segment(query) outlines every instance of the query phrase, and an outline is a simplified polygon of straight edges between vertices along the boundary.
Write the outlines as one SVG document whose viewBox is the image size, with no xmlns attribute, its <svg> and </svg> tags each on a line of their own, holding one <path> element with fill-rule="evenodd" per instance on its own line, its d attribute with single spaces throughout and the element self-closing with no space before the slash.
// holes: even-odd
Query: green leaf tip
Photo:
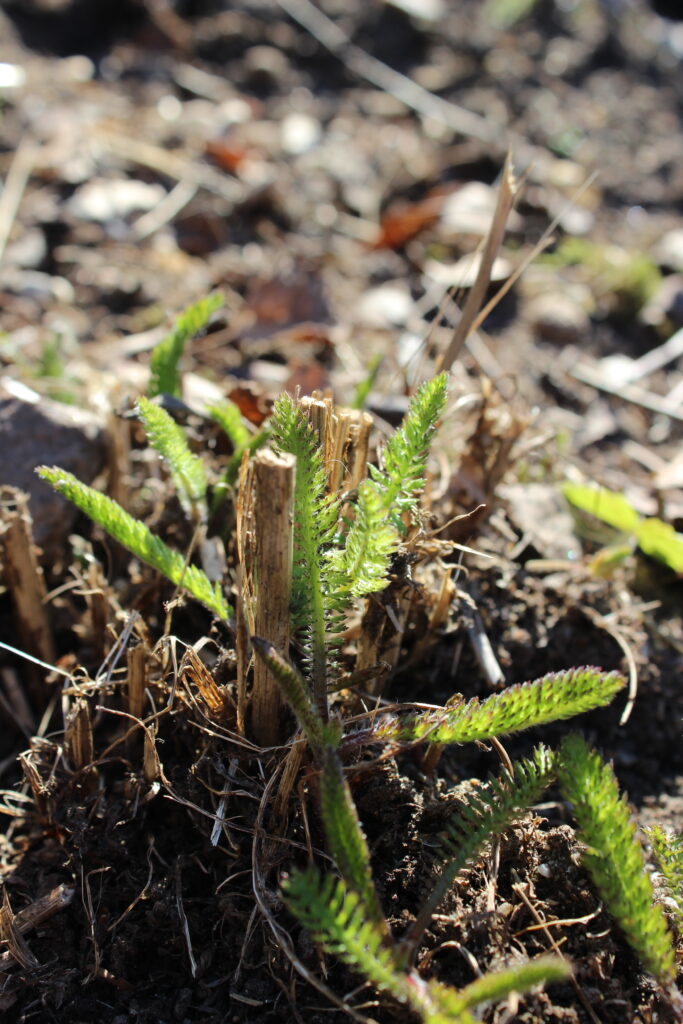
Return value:
<svg viewBox="0 0 683 1024">
<path fill-rule="evenodd" d="M 83 484 L 72 474 L 57 467 L 37 467 L 37 474 L 76 506 L 135 556 L 160 572 L 174 584 L 180 587 L 220 618 L 226 621 L 232 613 L 218 583 L 212 584 L 203 571 L 196 566 L 187 564 L 182 554 L 169 548 L 161 539 L 152 534 L 146 525 L 132 517 L 114 500 Z"/>
<path fill-rule="evenodd" d="M 310 690 L 306 681 L 297 670 L 270 642 L 257 636 L 251 636 L 251 643 L 258 658 L 266 665 L 278 682 L 287 700 L 295 714 L 299 725 L 311 746 L 316 752 L 324 745 L 324 724 L 312 701 Z"/>
<path fill-rule="evenodd" d="M 168 465 L 181 504 L 187 515 L 197 514 L 202 518 L 206 517 L 206 502 L 207 480 L 203 462 L 200 457 L 191 452 L 187 439 L 183 430 L 162 407 L 142 396 L 138 401 L 138 410 L 143 422 L 150 443 Z"/>
<path fill-rule="evenodd" d="M 573 806 L 573 811 L 579 826 L 579 837 L 586 846 L 583 859 L 610 914 L 614 917 L 626 938 L 645 966 L 663 986 L 671 986 L 675 973 L 674 953 L 672 941 L 661 907 L 654 905 L 652 884 L 637 835 L 636 825 L 625 797 L 619 794 L 617 781 L 612 768 L 576 734 L 571 734 L 562 742 L 557 759 L 557 773 L 563 795 Z"/>
<path fill-rule="evenodd" d="M 635 532 L 640 521 L 640 517 L 634 508 L 622 494 L 598 487 L 589 485 L 566 483 L 563 488 L 563 494 L 570 504 L 581 511 L 594 516 L 601 521 L 622 533 L 631 534 Z"/>
<path fill-rule="evenodd" d="M 533 959 L 523 964 L 499 971 L 487 973 L 464 988 L 458 994 L 464 1005 L 468 1008 L 503 999 L 514 991 L 522 993 L 528 991 L 538 985 L 562 982 L 568 980 L 572 974 L 571 966 L 566 960 L 548 955 Z"/>
<path fill-rule="evenodd" d="M 213 313 L 223 305 L 224 297 L 221 292 L 214 292 L 187 307 L 176 320 L 172 329 L 153 350 L 150 362 L 150 378 L 148 393 L 151 398 L 164 393 L 181 398 L 181 380 L 179 370 L 179 363 L 187 343 L 192 337 L 205 327 Z"/>
<path fill-rule="evenodd" d="M 447 398 L 448 375 L 444 372 L 424 382 L 413 397 L 402 424 L 389 440 L 382 454 L 382 470 L 369 466 L 372 480 L 381 494 L 384 507 L 391 515 L 398 530 L 405 530 L 400 514 L 415 507 L 419 495 L 424 487 L 427 458 L 434 435 Z"/>
<path fill-rule="evenodd" d="M 623 676 L 616 671 L 606 672 L 594 667 L 582 667 L 548 674 L 535 681 L 511 686 L 481 702 L 476 697 L 441 710 L 418 713 L 380 726 L 377 732 L 378 738 L 409 742 L 425 739 L 438 743 L 460 743 L 486 739 L 565 719 L 608 704 L 625 684 Z"/>
</svg>

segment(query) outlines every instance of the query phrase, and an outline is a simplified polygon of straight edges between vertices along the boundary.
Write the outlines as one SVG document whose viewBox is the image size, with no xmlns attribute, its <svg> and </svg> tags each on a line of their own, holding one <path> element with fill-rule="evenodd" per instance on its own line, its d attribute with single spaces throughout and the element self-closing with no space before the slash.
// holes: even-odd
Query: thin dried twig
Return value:
<svg viewBox="0 0 683 1024">
<path fill-rule="evenodd" d="M 2 261 L 8 240 L 25 190 L 37 157 L 37 147 L 31 142 L 23 141 L 17 149 L 11 164 L 0 198 L 0 262 Z"/>
<path fill-rule="evenodd" d="M 341 60 L 348 68 L 383 91 L 397 98 L 416 113 L 440 122 L 455 132 L 476 138 L 499 150 L 507 147 L 505 128 L 487 119 L 455 105 L 432 93 L 353 44 L 345 33 L 309 0 L 277 0 L 281 7 L 322 45 Z M 532 148 L 525 144 L 526 149 Z"/>
<path fill-rule="evenodd" d="M 632 712 L 638 692 L 638 671 L 634 653 L 622 632 L 602 615 L 589 606 L 584 605 L 581 610 L 596 626 L 609 634 L 615 641 L 623 652 L 628 668 L 628 699 L 619 722 L 620 726 L 626 724 Z"/>
<path fill-rule="evenodd" d="M 439 361 L 439 369 L 449 370 L 459 355 L 468 337 L 472 330 L 490 282 L 491 271 L 503 239 L 508 219 L 517 191 L 517 185 L 513 173 L 511 156 L 509 152 L 503 168 L 493 220 L 484 247 L 479 268 L 475 282 L 470 292 L 448 348 Z"/>
<path fill-rule="evenodd" d="M 639 406 L 653 412 L 666 415 L 679 421 L 683 421 L 683 404 L 679 399 L 673 400 L 669 397 L 658 395 L 634 384 L 613 383 L 606 380 L 599 368 L 581 364 L 567 369 L 570 376 L 596 389 L 615 396 L 622 400 Z"/>
<path fill-rule="evenodd" d="M 27 933 L 72 903 L 75 892 L 75 887 L 61 884 L 27 906 L 15 914 L 13 920 L 13 930 L 23 935 Z M 17 962 L 15 957 L 9 950 L 0 954 L 0 972 L 6 971 Z"/>
<path fill-rule="evenodd" d="M 565 960 L 567 959 L 562 952 L 559 945 L 549 930 L 548 926 L 557 922 L 552 921 L 546 922 L 533 904 L 524 890 L 525 886 L 517 881 L 512 887 L 529 911 L 542 930 L 552 950 L 560 957 Z M 569 979 L 574 988 L 579 999 L 593 1024 L 601 1024 L 600 1019 L 596 1016 L 588 999 L 575 977 L 571 973 Z"/>
</svg>

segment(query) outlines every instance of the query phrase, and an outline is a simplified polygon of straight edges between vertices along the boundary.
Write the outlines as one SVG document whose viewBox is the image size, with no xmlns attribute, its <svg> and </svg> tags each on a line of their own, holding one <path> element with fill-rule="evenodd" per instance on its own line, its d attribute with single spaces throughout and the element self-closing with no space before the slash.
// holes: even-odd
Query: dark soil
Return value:
<svg viewBox="0 0 683 1024">
<path fill-rule="evenodd" d="M 443 199 L 497 181 L 509 141 L 525 182 L 502 254 L 515 266 L 557 215 L 557 239 L 572 234 L 649 258 L 647 301 L 626 274 L 536 262 L 489 317 L 454 369 L 451 404 L 435 455 L 431 505 L 436 527 L 486 500 L 489 516 L 463 535 L 458 524 L 439 533 L 493 557 L 465 556 L 467 586 L 508 685 L 580 664 L 632 672 L 638 690 L 628 721 L 619 724 L 626 698 L 575 723 L 614 765 L 642 824 L 683 827 L 681 582 L 636 554 L 608 580 L 596 577 L 557 496 L 561 481 L 578 472 L 628 496 L 640 513 L 683 523 L 683 474 L 658 487 L 657 476 L 681 452 L 682 419 L 590 386 L 574 372 L 584 363 L 613 385 L 608 356 L 641 357 L 683 324 L 683 257 L 662 256 L 661 244 L 683 215 L 683 28 L 641 0 L 540 1 L 512 28 L 495 28 L 477 0 L 447 4 L 438 20 L 417 19 L 386 2 L 321 4 L 355 47 L 417 81 L 434 96 L 481 117 L 474 135 L 454 132 L 438 107 L 424 117 L 362 77 L 349 47 L 333 55 L 276 2 L 7 0 L 0 5 L 0 60 L 26 72 L 23 87 L 1 87 L 0 168 L 6 181 L 20 144 L 30 160 L 16 215 L 2 211 L 10 232 L 0 273 L 2 386 L 17 379 L 57 399 L 117 414 L 107 428 L 129 452 L 128 507 L 178 548 L 190 542 L 178 508 L 125 407 L 145 388 L 148 357 L 173 312 L 220 286 L 227 306 L 192 348 L 186 414 L 198 447 L 208 445 L 217 466 L 227 453 L 198 409 L 218 393 L 230 395 L 256 424 L 280 389 L 332 387 L 337 401 L 349 401 L 376 352 L 384 356 L 369 404 L 381 436 L 399 421 L 414 381 L 431 373 L 451 331 L 436 320 L 441 294 L 434 264 L 450 266 L 480 242 L 476 228 L 448 224 Z M 67 697 L 87 700 L 94 727 L 93 765 L 76 772 L 66 752 L 57 674 L 30 690 L 27 721 L 18 715 L 10 683 L 29 687 L 27 663 L 1 651 L 3 732 L 0 749 L 6 832 L 1 841 L 0 873 L 14 914 L 61 884 L 75 891 L 71 903 L 25 936 L 32 963 L 4 962 L 0 1002 L 6 1021 L 194 1024 L 341 1021 L 347 1015 L 295 973 L 254 899 L 251 869 L 254 843 L 270 919 L 288 932 L 298 961 L 359 1014 L 384 1023 L 406 1015 L 319 951 L 286 913 L 278 897 L 278 875 L 324 844 L 306 782 L 290 801 L 288 827 L 257 819 L 265 783 L 276 762 L 237 738 L 234 719 L 215 720 L 193 688 L 180 684 L 156 728 L 160 772 L 145 760 L 140 729 L 126 735 L 125 670 L 100 671 L 131 610 L 140 614 L 135 636 L 153 646 L 165 632 L 164 604 L 173 592 L 81 520 L 45 573 L 59 666 L 75 673 Z M 568 810 L 552 792 L 543 806 L 508 832 L 498 848 L 459 879 L 418 953 L 423 974 L 462 986 L 482 970 L 559 946 L 574 964 L 575 982 L 485 1011 L 488 1022 L 668 1022 L 670 1011 L 608 917 L 583 869 Z M 499 767 L 496 752 L 473 746 L 445 752 L 435 778 L 426 778 L 413 751 L 351 776 L 385 911 L 399 935 L 421 904 L 446 816 L 473 783 Z M 425 645 L 423 600 L 439 570 L 432 561 L 417 572 L 418 589 L 396 582 L 390 600 L 413 598 L 413 611 L 386 697 L 441 705 L 455 693 L 485 697 L 492 691 L 475 657 L 459 607 Z M 235 678 L 231 634 L 189 603 L 173 611 L 171 633 L 186 645 L 210 635 L 207 661 L 228 694 Z M 639 381 L 656 406 L 683 393 L 680 360 Z M 526 754 L 539 739 L 554 746 L 568 729 L 560 724 L 505 742 L 511 757 Z M 152 662 L 148 693 L 160 713 L 172 695 L 173 673 Z M 114 193 L 116 180 L 160 190 L 121 207 Z M 0 641 L 16 644 L 9 593 L 0 593 Z M 561 316 L 538 315 L 538 296 L 573 307 Z M 226 825 L 210 841 L 220 794 Z M 593 169 L 598 176 L 571 205 L 568 200 Z M 428 335 L 418 366 L 409 356 Z M 546 500 L 559 516 L 549 527 Z"/>
</svg>

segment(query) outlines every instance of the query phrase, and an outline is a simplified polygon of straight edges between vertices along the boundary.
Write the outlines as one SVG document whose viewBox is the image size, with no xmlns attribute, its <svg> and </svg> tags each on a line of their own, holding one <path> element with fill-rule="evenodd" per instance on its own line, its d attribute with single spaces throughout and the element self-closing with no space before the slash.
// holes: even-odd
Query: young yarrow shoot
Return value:
<svg viewBox="0 0 683 1024">
<path fill-rule="evenodd" d="M 354 675 L 346 632 L 351 616 L 360 616 L 361 635 L 378 593 L 390 586 L 392 560 L 405 553 L 420 557 L 422 531 L 419 504 L 425 485 L 429 451 L 447 400 L 447 374 L 436 375 L 417 389 L 403 422 L 380 453 L 378 464 L 366 466 L 358 427 L 362 413 L 280 395 L 266 429 L 254 436 L 229 403 L 207 411 L 229 436 L 235 452 L 219 484 L 212 486 L 203 460 L 192 452 L 186 434 L 154 398 L 163 392 L 181 395 L 179 364 L 187 337 L 205 324 L 220 301 L 214 295 L 186 311 L 154 355 L 151 395 L 139 401 L 139 414 L 150 444 L 165 461 L 182 507 L 196 532 L 204 531 L 239 476 L 238 508 L 250 507 L 250 467 L 256 450 L 269 438 L 274 454 L 295 457 L 292 533 L 281 541 L 291 551 L 288 620 L 278 632 L 292 639 L 279 650 L 268 636 L 251 636 L 253 654 L 277 682 L 297 722 L 301 765 L 314 774 L 324 840 L 337 870 L 293 867 L 281 883 L 285 904 L 325 950 L 342 960 L 376 987 L 432 1024 L 473 1022 L 475 1007 L 540 984 L 565 980 L 571 968 L 563 958 L 543 957 L 490 972 L 460 990 L 421 977 L 414 965 L 417 952 L 434 913 L 460 873 L 482 855 L 487 845 L 534 805 L 553 781 L 572 806 L 586 847 L 585 864 L 604 903 L 632 947 L 681 1015 L 680 997 L 674 985 L 673 945 L 661 909 L 653 903 L 652 888 L 628 809 L 610 767 L 577 736 L 567 738 L 556 754 L 543 746 L 488 781 L 447 823 L 431 891 L 402 936 L 393 936 L 375 886 L 370 855 L 346 772 L 368 750 L 392 753 L 421 745 L 433 753 L 445 745 L 490 740 L 609 704 L 625 683 L 618 673 L 589 668 L 572 669 L 504 690 L 484 700 L 458 698 L 442 708 L 377 718 L 369 712 L 364 720 L 348 686 Z M 269 580 L 256 578 L 248 561 L 241 565 L 235 613 L 222 588 L 188 557 L 172 549 L 117 504 L 60 469 L 42 467 L 39 474 L 130 551 L 230 625 L 234 615 L 254 633 L 255 614 Z M 274 771 L 291 750 L 292 720 L 276 719 L 279 746 L 262 755 Z M 681 889 L 681 849 L 654 835 L 663 867 Z M 365 661 L 356 675 L 377 685 L 382 666 Z M 250 696 L 253 710 L 259 705 L 256 672 Z M 259 724 L 254 716 L 250 726 L 257 737 Z M 248 721 L 243 706 L 237 721 Z"/>
</svg>

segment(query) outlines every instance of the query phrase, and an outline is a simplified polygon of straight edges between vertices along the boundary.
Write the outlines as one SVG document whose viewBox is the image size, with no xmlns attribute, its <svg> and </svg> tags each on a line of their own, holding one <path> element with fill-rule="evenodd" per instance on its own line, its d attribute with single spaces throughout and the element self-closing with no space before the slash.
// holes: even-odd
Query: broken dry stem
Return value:
<svg viewBox="0 0 683 1024">
<path fill-rule="evenodd" d="M 4 579 L 12 601 L 19 640 L 24 650 L 29 651 L 48 664 L 54 664 L 56 657 L 55 649 L 45 603 L 46 591 L 43 574 L 37 560 L 32 534 L 32 524 L 26 495 L 17 489 L 5 486 L 0 491 L 0 545 L 4 567 Z M 31 663 L 26 669 L 30 684 L 30 689 L 36 710 L 41 711 L 47 703 L 49 695 L 44 682 L 44 670 Z"/>
<path fill-rule="evenodd" d="M 296 458 L 288 454 L 277 454 L 267 449 L 258 453 L 254 460 L 255 505 L 254 510 L 256 599 L 255 627 L 257 635 L 266 638 L 280 651 L 288 650 L 293 546 L 293 523 Z M 252 698 L 252 726 L 256 741 L 263 746 L 272 746 L 281 742 L 280 725 L 282 701 L 278 684 L 267 665 L 257 658 L 254 668 L 254 682 Z"/>
</svg>

